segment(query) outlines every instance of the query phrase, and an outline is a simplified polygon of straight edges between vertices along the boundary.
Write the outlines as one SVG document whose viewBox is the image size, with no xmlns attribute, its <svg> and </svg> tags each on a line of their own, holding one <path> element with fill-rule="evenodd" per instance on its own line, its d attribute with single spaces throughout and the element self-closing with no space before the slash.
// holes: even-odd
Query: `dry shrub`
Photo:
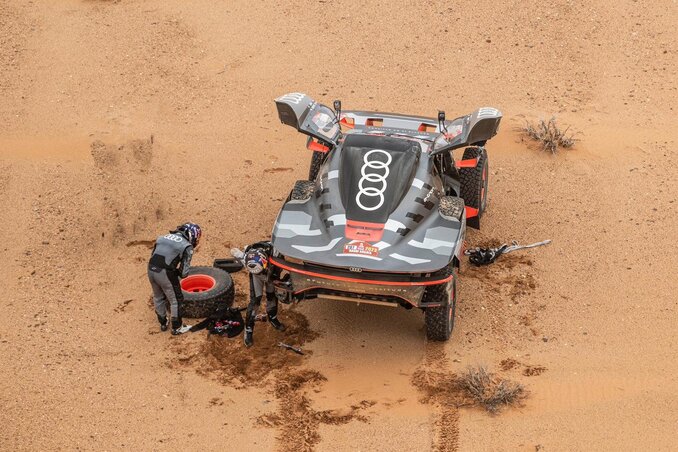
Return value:
<svg viewBox="0 0 678 452">
<path fill-rule="evenodd" d="M 491 413 L 497 413 L 503 406 L 520 405 L 527 396 L 527 392 L 523 385 L 516 382 L 499 377 L 490 372 L 483 366 L 469 367 L 459 378 L 459 382 L 461 386 L 474 401 Z"/>
<path fill-rule="evenodd" d="M 480 406 L 492 414 L 497 414 L 502 408 L 510 406 L 521 406 L 528 393 L 524 386 L 516 382 L 500 377 L 489 371 L 483 366 L 466 368 L 468 369 L 459 376 L 446 370 L 441 371 L 437 370 L 419 369 L 413 374 L 412 382 L 422 393 L 421 401 L 442 407 L 446 409 L 453 408 Z"/>
<path fill-rule="evenodd" d="M 562 131 L 558 126 L 555 117 L 553 117 L 547 121 L 541 120 L 537 123 L 527 121 L 525 125 L 519 129 L 523 134 L 527 136 L 532 140 L 542 143 L 542 151 L 549 151 L 555 155 L 560 147 L 565 149 L 573 147 L 576 141 L 573 133 L 569 133 L 569 126 Z"/>
</svg>

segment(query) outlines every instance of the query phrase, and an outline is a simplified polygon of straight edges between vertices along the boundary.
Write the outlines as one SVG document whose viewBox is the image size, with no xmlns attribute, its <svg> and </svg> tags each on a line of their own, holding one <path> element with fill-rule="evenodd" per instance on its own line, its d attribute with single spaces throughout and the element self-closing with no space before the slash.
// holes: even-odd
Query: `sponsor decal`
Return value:
<svg viewBox="0 0 678 452">
<path fill-rule="evenodd" d="M 357 241 L 355 240 L 348 243 L 344 246 L 344 254 L 353 254 L 370 256 L 374 257 L 378 257 L 379 252 L 379 248 L 368 243 L 363 241 Z"/>
<path fill-rule="evenodd" d="M 448 140 L 452 139 L 461 134 L 463 130 L 463 125 L 456 125 L 447 129 L 445 134 L 445 138 Z"/>
<path fill-rule="evenodd" d="M 392 156 L 384 150 L 378 149 L 367 151 L 363 158 L 364 163 L 361 169 L 361 178 L 358 184 L 359 191 L 355 199 L 357 204 L 362 210 L 369 211 L 373 211 L 378 209 L 384 204 L 384 193 L 387 187 L 387 178 L 390 172 L 389 166 L 392 161 Z M 365 198 L 377 198 L 376 202 L 370 201 L 376 205 L 365 206 L 362 201 Z M 385 156 L 385 162 L 375 157 L 377 155 Z M 365 186 L 365 183 L 370 183 L 372 186 Z"/>
</svg>

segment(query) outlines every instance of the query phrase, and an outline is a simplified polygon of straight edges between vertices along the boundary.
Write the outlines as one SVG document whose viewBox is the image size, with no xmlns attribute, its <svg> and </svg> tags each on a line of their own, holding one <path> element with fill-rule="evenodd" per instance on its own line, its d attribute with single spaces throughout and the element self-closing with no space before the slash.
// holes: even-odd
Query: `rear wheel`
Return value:
<svg viewBox="0 0 678 452">
<path fill-rule="evenodd" d="M 484 147 L 469 147 L 464 150 L 463 160 L 478 159 L 477 165 L 472 168 L 460 168 L 459 170 L 461 185 L 461 197 L 463 198 L 465 205 L 473 209 L 477 210 L 477 216 L 471 216 L 467 215 L 467 224 L 472 227 L 479 228 L 480 224 L 480 219 L 487 206 L 487 200 L 489 173 L 489 168 L 487 152 Z"/>
<path fill-rule="evenodd" d="M 199 266 L 190 267 L 188 276 L 180 281 L 184 300 L 181 306 L 181 315 L 186 317 L 195 318 L 203 318 L 215 314 L 219 308 L 231 306 L 234 299 L 234 286 L 230 275 L 225 271 L 215 267 Z"/>
<path fill-rule="evenodd" d="M 423 302 L 440 304 L 440 306 L 425 308 L 425 319 L 427 339 L 433 341 L 445 341 L 449 339 L 453 331 L 456 309 L 456 276 L 453 270 L 449 270 L 448 274 L 453 276 L 451 280 L 446 283 L 427 287 Z"/>
</svg>

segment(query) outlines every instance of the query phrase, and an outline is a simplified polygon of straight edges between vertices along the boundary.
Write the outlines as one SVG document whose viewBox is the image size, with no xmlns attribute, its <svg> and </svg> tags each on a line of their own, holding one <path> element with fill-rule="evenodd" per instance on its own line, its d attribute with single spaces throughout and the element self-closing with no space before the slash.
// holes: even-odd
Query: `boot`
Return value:
<svg viewBox="0 0 678 452">
<path fill-rule="evenodd" d="M 166 316 L 162 316 L 156 313 L 158 321 L 159 321 L 160 325 L 160 330 L 163 332 L 167 331 L 168 327 L 168 321 Z"/>
<path fill-rule="evenodd" d="M 285 325 L 278 320 L 277 314 L 273 316 L 269 316 L 269 321 L 274 328 L 279 331 L 285 331 L 286 329 Z"/>
<path fill-rule="evenodd" d="M 191 327 L 190 325 L 183 325 L 183 321 L 180 317 L 178 318 L 172 318 L 172 329 L 171 334 L 174 335 L 180 335 L 190 331 Z"/>
<path fill-rule="evenodd" d="M 248 326 L 245 330 L 244 337 L 244 342 L 245 346 L 249 348 L 253 345 L 253 331 L 254 330 L 249 327 Z"/>
</svg>

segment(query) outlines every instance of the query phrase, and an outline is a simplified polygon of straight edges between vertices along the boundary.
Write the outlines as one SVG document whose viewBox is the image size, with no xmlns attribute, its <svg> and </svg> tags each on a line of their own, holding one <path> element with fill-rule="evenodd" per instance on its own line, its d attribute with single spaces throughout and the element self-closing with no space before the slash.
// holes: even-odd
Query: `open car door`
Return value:
<svg viewBox="0 0 678 452">
<path fill-rule="evenodd" d="M 289 93 L 275 99 L 279 117 L 282 123 L 293 127 L 300 132 L 332 146 L 336 145 L 341 134 L 338 118 L 333 110 L 326 106 L 318 103 L 303 93 Z"/>
</svg>

